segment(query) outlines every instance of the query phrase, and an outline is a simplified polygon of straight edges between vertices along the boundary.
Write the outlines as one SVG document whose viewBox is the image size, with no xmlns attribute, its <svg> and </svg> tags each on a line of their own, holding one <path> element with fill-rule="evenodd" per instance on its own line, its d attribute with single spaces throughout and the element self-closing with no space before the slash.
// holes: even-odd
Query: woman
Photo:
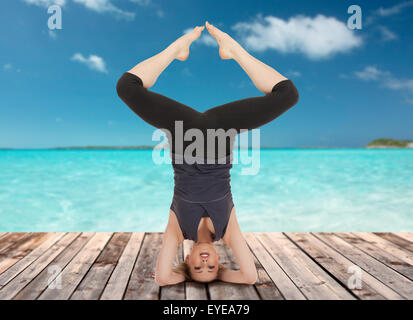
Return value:
<svg viewBox="0 0 413 320">
<path fill-rule="evenodd" d="M 251 284 L 256 283 L 257 273 L 253 257 L 244 239 L 238 224 L 231 193 L 229 171 L 231 167 L 233 139 L 242 130 L 253 130 L 273 120 L 297 103 L 298 93 L 293 83 L 272 68 L 253 57 L 226 33 L 206 22 L 206 28 L 219 45 L 219 54 L 222 59 L 234 59 L 245 71 L 259 90 L 266 95 L 236 101 L 212 108 L 202 113 L 190 107 L 157 93 L 148 90 L 167 66 L 175 59 L 183 61 L 188 58 L 191 43 L 199 37 L 205 26 L 195 27 L 193 31 L 180 37 L 160 53 L 143 61 L 121 76 L 117 84 L 118 95 L 137 115 L 150 124 L 168 133 L 175 182 L 174 195 L 170 208 L 169 219 L 163 238 L 163 242 L 157 260 L 155 279 L 160 286 L 176 284 L 190 279 L 201 282 L 209 282 L 216 279 L 229 282 Z M 232 132 L 221 147 L 208 148 L 202 155 L 193 156 L 189 162 L 185 150 L 192 141 L 185 141 L 180 145 L 174 141 L 177 130 L 176 124 L 181 124 L 184 130 L 195 129 L 208 136 L 208 129 L 222 130 L 216 138 L 222 138 L 222 131 Z M 220 258 L 212 243 L 220 239 L 232 249 L 240 270 L 230 270 L 218 262 Z M 173 264 L 178 248 L 185 238 L 194 241 L 193 249 L 181 264 L 174 268 Z"/>
</svg>

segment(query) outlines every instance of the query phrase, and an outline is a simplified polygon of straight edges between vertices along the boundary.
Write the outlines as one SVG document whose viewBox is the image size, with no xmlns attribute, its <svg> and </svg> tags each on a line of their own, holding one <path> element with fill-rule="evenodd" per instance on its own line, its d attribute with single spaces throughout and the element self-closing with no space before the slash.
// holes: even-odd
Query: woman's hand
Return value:
<svg viewBox="0 0 413 320">
<path fill-rule="evenodd" d="M 219 54 L 222 59 L 233 59 L 238 52 L 243 49 L 241 45 L 226 33 L 211 25 L 207 20 L 206 25 L 208 31 L 211 35 L 217 42 L 219 46 Z"/>
</svg>

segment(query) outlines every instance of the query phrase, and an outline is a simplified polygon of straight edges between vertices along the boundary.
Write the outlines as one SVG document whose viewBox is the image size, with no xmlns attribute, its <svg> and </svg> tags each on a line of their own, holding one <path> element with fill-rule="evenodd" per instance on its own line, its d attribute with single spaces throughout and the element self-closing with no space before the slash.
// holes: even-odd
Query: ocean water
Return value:
<svg viewBox="0 0 413 320">
<path fill-rule="evenodd" d="M 241 230 L 257 232 L 298 231 L 413 231 L 413 150 L 317 149 L 267 149 L 260 151 L 259 172 L 254 175 L 241 174 L 248 165 L 238 161 L 231 170 L 231 183 L 234 202 Z M 173 194 L 173 171 L 170 164 L 155 164 L 152 157 L 152 150 L 1 150 L 0 155 L 0 231 L 164 231 Z"/>
</svg>

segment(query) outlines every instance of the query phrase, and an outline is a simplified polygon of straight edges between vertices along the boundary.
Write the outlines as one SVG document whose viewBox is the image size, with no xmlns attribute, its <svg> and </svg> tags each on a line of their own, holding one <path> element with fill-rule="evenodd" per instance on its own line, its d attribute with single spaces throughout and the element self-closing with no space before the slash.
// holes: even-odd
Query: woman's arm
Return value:
<svg viewBox="0 0 413 320">
<path fill-rule="evenodd" d="M 179 244 L 183 242 L 183 236 L 179 234 L 176 218 L 171 211 L 168 224 L 164 233 L 163 238 L 162 246 L 158 255 L 156 266 L 155 276 L 155 280 L 159 286 L 162 286 L 176 284 L 185 281 L 185 277 L 183 275 L 173 272 L 172 269 Z"/>
<path fill-rule="evenodd" d="M 231 248 L 233 253 L 240 268 L 240 270 L 230 270 L 228 269 L 223 271 L 219 279 L 223 281 L 237 283 L 254 284 L 257 280 L 258 277 L 253 256 L 250 249 L 248 247 L 239 227 L 236 216 L 235 209 L 234 209 L 230 217 L 224 237 L 222 238 L 225 244 Z"/>
</svg>

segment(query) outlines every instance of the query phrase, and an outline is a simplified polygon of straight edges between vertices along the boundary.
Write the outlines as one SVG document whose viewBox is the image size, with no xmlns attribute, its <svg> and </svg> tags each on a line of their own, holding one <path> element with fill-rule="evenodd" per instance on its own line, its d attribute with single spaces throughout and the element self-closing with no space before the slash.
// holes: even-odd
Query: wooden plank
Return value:
<svg viewBox="0 0 413 320">
<path fill-rule="evenodd" d="M 279 300 L 284 299 L 305 300 L 305 297 L 289 277 L 285 273 L 274 260 L 259 241 L 258 241 L 253 233 L 249 232 L 245 232 L 244 237 L 253 253 L 258 264 L 256 263 L 259 279 L 255 285 L 260 295 L 262 300 Z"/>
<path fill-rule="evenodd" d="M 43 233 L 31 233 L 26 236 L 19 239 L 13 244 L 1 252 L 0 257 L 0 274 L 2 274 L 9 268 L 29 254 L 38 246 L 43 242 L 54 236 L 50 233 L 41 232 Z M 0 285 L 3 286 L 5 285 L 4 279 L 8 279 L 8 276 L 2 276 L 1 278 Z"/>
<path fill-rule="evenodd" d="M 162 233 L 156 232 L 158 233 L 145 233 L 145 235 L 142 246 L 140 251 L 124 296 L 124 300 L 159 300 L 159 290 L 160 288 L 155 281 L 155 275 L 156 261 L 162 242 Z"/>
<path fill-rule="evenodd" d="M 131 236 L 131 233 L 114 233 L 114 234 L 106 246 L 95 261 L 70 298 L 72 300 L 98 300 L 102 292 L 123 251 Z"/>
<path fill-rule="evenodd" d="M 129 278 L 136 260 L 141 247 L 144 236 L 144 233 L 133 233 L 114 270 L 108 282 L 100 299 L 103 300 L 121 300 L 123 296 L 128 283 Z"/>
<path fill-rule="evenodd" d="M 258 293 L 261 300 L 284 300 L 283 296 L 279 290 L 272 281 L 263 267 L 260 263 L 255 255 L 254 251 L 252 247 L 248 245 L 252 253 L 258 277 L 254 285 L 255 288 Z M 244 240 L 248 236 L 253 236 L 252 233 L 244 233 Z"/>
<path fill-rule="evenodd" d="M 115 233 L 98 257 L 88 272 L 70 298 L 72 300 L 98 300 L 103 290 L 123 251 L 131 236 L 131 233 Z"/>
<path fill-rule="evenodd" d="M 413 280 L 413 253 L 399 249 L 397 246 L 385 239 L 371 233 L 357 232 L 358 233 L 347 234 L 337 233 L 337 235 L 378 260 L 402 274 L 411 280 Z"/>
<path fill-rule="evenodd" d="M 185 284 L 183 281 L 182 283 L 160 287 L 160 300 L 184 300 L 185 298 Z M 175 264 L 177 264 L 183 261 L 184 261 L 183 254 L 183 244 L 180 244 L 177 249 L 177 253 L 175 259 Z"/>
<path fill-rule="evenodd" d="M 375 234 L 396 244 L 404 250 L 409 250 L 407 251 L 413 252 L 413 243 L 410 242 L 410 241 L 398 236 L 393 233 L 382 233 L 376 232 L 373 234 Z"/>
<path fill-rule="evenodd" d="M 208 284 L 208 289 L 211 300 L 255 300 L 259 300 L 260 298 L 253 285 L 233 283 L 229 283 L 220 281 L 215 281 Z M 231 248 L 225 245 L 222 239 L 218 241 L 214 242 L 214 246 L 217 252 L 220 256 L 220 263 L 226 267 L 235 270 L 239 270 L 239 266 L 236 261 L 232 252 Z"/>
<path fill-rule="evenodd" d="M 0 276 L 0 299 L 98 299 L 122 299 L 123 295 L 128 299 L 178 299 L 199 300 L 208 299 L 208 288 L 211 299 L 264 299 L 268 300 L 287 299 L 322 299 L 329 291 L 331 299 L 349 299 L 341 290 L 354 298 L 349 291 L 361 299 L 413 299 L 413 252 L 409 249 L 412 244 L 412 233 L 369 233 L 365 232 L 345 233 L 244 233 L 244 237 L 253 254 L 259 277 L 255 286 L 233 284 L 216 281 L 209 284 L 190 282 L 159 288 L 154 280 L 154 271 L 163 233 L 136 233 L 124 238 L 125 234 L 106 234 L 106 240 L 102 233 L 93 234 L 59 233 L 4 233 L 0 234 L 0 264 L 4 269 Z M 239 269 L 231 250 L 221 241 L 214 243 L 223 264 L 232 269 Z M 362 290 L 347 288 L 348 267 L 358 265 L 362 271 Z M 192 248 L 192 241 L 186 240 L 179 248 L 175 263 L 182 261 Z M 49 281 L 60 275 L 62 280 L 62 289 L 49 288 Z M 52 275 L 48 272 L 49 266 L 56 266 L 62 270 L 61 274 Z"/>
<path fill-rule="evenodd" d="M 26 255 L 3 273 L 0 276 L 0 286 L 4 286 L 28 266 L 41 256 L 47 250 L 64 236 L 64 233 L 44 233 L 41 240 L 40 244 L 32 249 L 29 254 Z M 38 242 L 35 242 L 34 246 L 37 245 Z"/>
<path fill-rule="evenodd" d="M 111 237 L 113 233 L 96 233 L 93 237 L 70 263 L 63 270 L 59 276 L 61 277 L 61 288 L 57 287 L 49 287 L 39 296 L 38 300 L 67 300 L 76 288 L 107 243 Z"/>
<path fill-rule="evenodd" d="M 399 237 L 409 241 L 409 242 L 413 243 L 413 232 L 395 232 L 394 234 Z"/>
<path fill-rule="evenodd" d="M 276 261 L 308 299 L 325 300 L 330 300 L 343 299 L 350 300 L 355 299 L 350 293 L 332 278 L 317 264 L 312 260 L 284 235 L 280 233 L 258 233 L 258 238 L 264 245 Z"/>
<path fill-rule="evenodd" d="M 2 256 L 4 256 L 9 253 L 13 251 L 16 251 L 16 249 L 37 237 L 39 237 L 39 233 L 27 232 L 28 233 L 11 234 L 7 237 L 6 238 L 8 239 L 2 239 L 5 243 L 2 244 L 4 245 L 2 248 L 0 254 Z"/>
<path fill-rule="evenodd" d="M 0 238 L 0 254 L 1 254 L 3 250 L 12 245 L 16 243 L 15 242 L 24 237 L 26 237 L 31 233 L 23 232 L 11 232 L 13 233 L 8 233 L 4 235 L 4 236 Z"/>
<path fill-rule="evenodd" d="M 44 247 L 42 250 L 38 250 L 41 246 L 35 249 L 31 254 L 36 253 L 39 257 L 19 274 L 19 270 L 12 270 L 17 264 L 8 270 L 15 271 L 16 276 L 0 290 L 0 300 L 10 300 L 34 278 L 61 252 L 80 234 L 76 233 L 67 233 L 69 234 L 60 233 L 48 243 L 50 247 L 46 247 L 47 241 L 43 243 Z M 25 258 L 19 261 L 19 263 L 29 257 L 28 255 Z M 53 239 L 56 242 L 52 243 Z"/>
<path fill-rule="evenodd" d="M 187 281 L 186 283 L 185 281 L 185 286 L 186 300 L 206 300 L 208 299 L 207 295 L 207 291 L 206 284 L 194 281 Z M 193 244 L 194 242 L 190 240 L 186 239 L 183 243 L 183 255 L 184 259 L 192 250 Z"/>
<path fill-rule="evenodd" d="M 373 258 L 361 250 L 357 248 L 343 239 L 332 233 L 314 233 L 315 236 L 339 252 L 361 268 L 384 283 L 402 296 L 408 299 L 413 299 L 413 282 L 392 269 L 387 267 L 386 265 Z"/>
<path fill-rule="evenodd" d="M 392 299 L 399 300 L 404 299 L 403 297 L 363 270 L 361 275 L 362 285 L 361 289 L 353 288 L 348 288 L 348 281 L 352 273 L 349 273 L 349 268 L 354 266 L 354 263 L 320 240 L 313 235 L 308 233 L 286 233 L 286 235 L 319 264 L 330 273 L 339 281 L 350 290 L 359 298 L 365 300 L 375 300 Z"/>
<path fill-rule="evenodd" d="M 37 299 L 44 290 L 48 287 L 50 283 L 53 283 L 58 275 L 58 270 L 63 270 L 76 254 L 77 255 L 84 246 L 92 237 L 95 233 L 81 233 L 81 235 L 79 236 L 71 243 L 50 263 L 48 267 L 42 270 L 40 274 L 35 277 L 27 286 L 16 295 L 13 299 L 18 300 L 33 300 Z M 49 267 L 53 267 L 55 269 L 50 269 Z"/>
</svg>

